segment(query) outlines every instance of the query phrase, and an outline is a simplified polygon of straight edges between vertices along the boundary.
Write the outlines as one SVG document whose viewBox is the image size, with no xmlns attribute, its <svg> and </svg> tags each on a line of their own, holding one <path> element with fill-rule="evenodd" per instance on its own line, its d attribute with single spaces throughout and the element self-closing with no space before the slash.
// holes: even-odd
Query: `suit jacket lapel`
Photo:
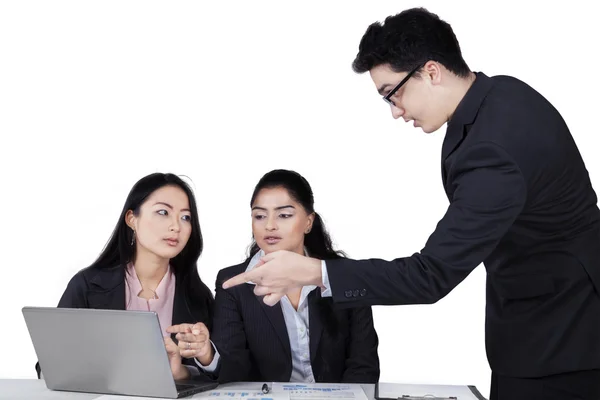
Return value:
<svg viewBox="0 0 600 400">
<path fill-rule="evenodd" d="M 186 303 L 186 296 L 185 289 L 176 275 L 175 277 L 176 281 L 176 285 L 173 304 L 172 317 L 172 325 L 177 325 L 185 323 L 194 324 L 197 322 L 204 322 L 202 321 L 197 321 L 195 317 L 191 313 L 191 311 Z M 171 336 L 172 340 L 176 343 L 178 343 L 175 332 Z"/>
<path fill-rule="evenodd" d="M 442 157 L 441 162 L 442 176 L 444 187 L 446 186 L 447 178 L 447 173 L 445 165 L 446 160 L 449 156 L 456 148 L 460 143 L 464 137 L 463 125 L 459 122 L 450 122 L 447 129 L 445 138 L 442 147 Z"/>
<path fill-rule="evenodd" d="M 473 123 L 477 115 L 482 104 L 493 85 L 493 80 L 482 73 L 478 72 L 475 80 L 457 107 L 452 117 L 448 123 L 446 135 L 442 147 L 442 175 L 444 186 L 446 185 L 447 177 L 447 172 L 445 166 L 446 160 L 463 140 L 465 136 L 465 126 Z"/>
<path fill-rule="evenodd" d="M 269 306 L 263 302 L 263 297 L 257 297 L 253 292 L 253 285 L 245 284 L 245 287 L 252 299 L 259 302 L 260 306 L 270 322 L 274 329 L 287 355 L 291 360 L 291 349 L 289 339 L 281 305 Z"/>
<path fill-rule="evenodd" d="M 319 302 L 321 298 L 319 289 L 315 289 L 309 293 L 308 297 L 309 313 L 309 323 L 311 363 L 315 360 L 318 350 L 323 331 L 322 317 L 319 305 Z"/>
<path fill-rule="evenodd" d="M 181 284 L 179 280 L 175 277 L 176 281 L 176 285 L 173 304 L 172 319 L 172 324 L 176 325 L 184 323 L 194 324 L 197 322 L 205 322 L 203 321 L 197 321 L 197 319 L 191 312 L 191 311 L 186 303 L 186 295 L 184 287 Z"/>
</svg>

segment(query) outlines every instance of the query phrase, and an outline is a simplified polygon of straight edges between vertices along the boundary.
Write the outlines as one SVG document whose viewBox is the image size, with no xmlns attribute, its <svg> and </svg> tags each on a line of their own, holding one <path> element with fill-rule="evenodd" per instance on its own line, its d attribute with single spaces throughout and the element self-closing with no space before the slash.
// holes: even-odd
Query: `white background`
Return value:
<svg viewBox="0 0 600 400">
<path fill-rule="evenodd" d="M 440 153 L 445 128 L 429 136 L 391 117 L 389 109 L 379 98 L 368 75 L 355 75 L 350 68 L 367 25 L 409 7 L 423 5 L 452 24 L 470 68 L 490 75 L 509 74 L 524 80 L 548 98 L 563 114 L 582 152 L 596 189 L 600 189 L 600 163 L 597 159 L 599 70 L 597 13 L 579 1 L 534 7 L 533 2 L 369 1 L 238 2 L 72 1 L 12 1 L 0 2 L 0 167 L 2 171 L 0 249 L 2 257 L 0 378 L 33 378 L 36 358 L 20 311 L 24 305 L 55 306 L 71 275 L 92 262 L 106 243 L 130 188 L 140 177 L 156 171 L 189 175 L 197 194 L 205 249 L 199 262 L 200 276 L 212 289 L 218 270 L 242 261 L 251 236 L 249 202 L 253 187 L 263 174 L 274 168 L 294 169 L 304 175 L 314 188 L 317 212 L 321 213 L 338 247 L 356 258 L 376 257 L 390 259 L 419 251 L 448 206 L 441 184 Z M 375 321 L 380 339 L 381 381 L 414 383 L 474 384 L 488 394 L 490 373 L 484 350 L 484 269 L 481 265 L 452 293 L 433 306 L 374 307 Z"/>
</svg>

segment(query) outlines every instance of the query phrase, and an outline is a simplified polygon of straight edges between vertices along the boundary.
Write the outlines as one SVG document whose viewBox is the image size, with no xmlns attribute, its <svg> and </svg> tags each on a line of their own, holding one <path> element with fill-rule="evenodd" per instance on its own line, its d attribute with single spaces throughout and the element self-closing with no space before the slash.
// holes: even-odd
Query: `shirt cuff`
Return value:
<svg viewBox="0 0 600 400">
<path fill-rule="evenodd" d="M 212 362 L 207 366 L 202 365 L 198 359 L 194 358 L 195 363 L 200 367 L 203 371 L 211 373 L 216 371 L 215 370 L 217 369 L 218 363 L 220 359 L 220 355 L 213 342 L 211 340 L 211 345 L 213 346 L 214 352 L 214 356 Z"/>
<path fill-rule="evenodd" d="M 327 271 L 326 263 L 323 259 L 321 262 L 322 284 L 321 293 L 321 297 L 332 297 L 332 291 L 330 286 L 329 279 Z"/>
</svg>

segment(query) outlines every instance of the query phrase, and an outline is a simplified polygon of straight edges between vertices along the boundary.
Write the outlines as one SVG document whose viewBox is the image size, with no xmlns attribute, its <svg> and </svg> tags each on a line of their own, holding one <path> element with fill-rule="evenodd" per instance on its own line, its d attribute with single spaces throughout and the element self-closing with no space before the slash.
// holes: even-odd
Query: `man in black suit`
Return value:
<svg viewBox="0 0 600 400">
<path fill-rule="evenodd" d="M 446 295 L 483 261 L 487 271 L 486 346 L 492 373 L 491 400 L 600 399 L 600 213 L 586 168 L 567 126 L 557 110 L 540 94 L 523 82 L 508 76 L 491 77 L 471 71 L 462 57 L 459 45 L 450 25 L 425 9 L 410 9 L 370 26 L 362 38 L 353 67 L 357 73 L 369 72 L 379 92 L 390 105 L 393 117 L 410 120 L 428 134 L 448 123 L 442 150 L 442 178 L 451 205 L 420 253 L 391 261 L 375 260 L 317 260 L 285 252 L 272 253 L 264 258 L 262 266 L 225 283 L 224 288 L 250 280 L 258 283 L 254 293 L 265 296 L 265 303 L 275 304 L 289 287 L 316 283 L 331 290 L 334 303 L 351 307 L 366 305 L 435 303 Z"/>
</svg>

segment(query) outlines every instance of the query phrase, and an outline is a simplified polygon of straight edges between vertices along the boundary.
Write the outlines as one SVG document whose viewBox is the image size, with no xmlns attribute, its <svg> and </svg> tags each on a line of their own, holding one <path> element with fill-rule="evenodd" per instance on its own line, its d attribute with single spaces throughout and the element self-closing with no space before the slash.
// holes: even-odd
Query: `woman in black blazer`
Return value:
<svg viewBox="0 0 600 400">
<path fill-rule="evenodd" d="M 215 313 L 211 338 L 217 350 L 210 369 L 216 373 L 220 382 L 241 381 L 341 382 L 374 383 L 379 379 L 378 338 L 374 328 L 371 307 L 340 310 L 334 309 L 330 298 L 322 298 L 320 287 L 304 287 L 288 292 L 280 304 L 270 307 L 253 294 L 254 285 L 249 283 L 227 290 L 222 289 L 222 283 L 229 278 L 258 266 L 262 255 L 282 249 L 304 253 L 324 259 L 341 258 L 343 253 L 334 251 L 328 234 L 319 215 L 313 209 L 314 198 L 309 183 L 295 171 L 277 170 L 267 173 L 257 184 L 251 200 L 253 238 L 248 258 L 244 263 L 221 270 L 218 275 L 216 285 Z"/>
<path fill-rule="evenodd" d="M 92 265 L 80 271 L 72 278 L 59 302 L 58 307 L 127 310 L 152 310 L 158 313 L 174 379 L 187 379 L 200 373 L 194 361 L 181 358 L 180 351 L 189 356 L 193 351 L 187 350 L 188 342 L 178 341 L 177 335 L 171 334 L 170 325 L 187 323 L 197 323 L 196 328 L 210 329 L 214 299 L 211 292 L 198 276 L 197 261 L 202 251 L 203 245 L 195 199 L 192 191 L 182 179 L 172 174 L 155 173 L 142 178 L 131 189 L 112 235 L 104 250 Z M 39 377 L 41 373 L 39 363 L 36 367 Z"/>
</svg>

